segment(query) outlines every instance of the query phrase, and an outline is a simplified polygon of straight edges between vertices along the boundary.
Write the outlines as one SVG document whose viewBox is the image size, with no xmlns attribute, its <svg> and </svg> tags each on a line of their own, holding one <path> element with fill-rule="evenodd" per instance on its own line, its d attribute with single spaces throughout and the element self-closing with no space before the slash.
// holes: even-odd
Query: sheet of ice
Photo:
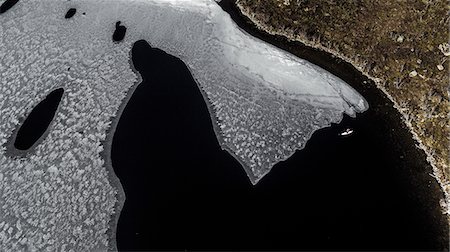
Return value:
<svg viewBox="0 0 450 252">
<path fill-rule="evenodd" d="M 154 46 L 182 59 L 190 69 L 207 99 L 211 110 L 217 136 L 223 148 L 233 154 L 242 164 L 252 183 L 257 183 L 276 163 L 289 157 L 297 149 L 301 149 L 314 131 L 341 120 L 343 112 L 353 116 L 369 107 L 363 97 L 337 77 L 310 63 L 258 40 L 241 31 L 213 0 L 88 0 L 70 1 L 48 0 L 21 0 L 16 6 L 0 16 L 0 147 L 0 247 L 4 250 L 30 249 L 45 250 L 73 249 L 77 251 L 114 248 L 115 242 L 110 232 L 111 218 L 117 198 L 117 189 L 110 181 L 102 154 L 107 131 L 127 92 L 139 80 L 128 62 L 133 42 L 143 38 Z M 12 158 L 6 147 L 21 119 L 52 90 L 63 86 L 65 91 L 60 107 L 45 139 L 24 158 Z M 119 20 L 128 28 L 124 42 L 114 43 L 111 38 L 115 25 Z M 77 14 L 68 21 L 63 16 L 71 6 L 78 9 Z"/>
</svg>

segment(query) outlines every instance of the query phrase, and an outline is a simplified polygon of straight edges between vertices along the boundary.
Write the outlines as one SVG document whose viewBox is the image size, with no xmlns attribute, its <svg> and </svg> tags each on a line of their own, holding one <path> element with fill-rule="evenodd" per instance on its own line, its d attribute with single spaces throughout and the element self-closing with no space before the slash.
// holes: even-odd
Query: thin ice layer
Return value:
<svg viewBox="0 0 450 252">
<path fill-rule="evenodd" d="M 115 241 L 108 240 L 107 230 L 111 230 L 110 221 L 117 200 L 117 185 L 112 185 L 101 153 L 108 128 L 127 92 L 138 80 L 129 63 L 132 43 L 143 38 L 152 45 L 180 58 L 186 63 L 202 90 L 211 109 L 218 138 L 223 148 L 229 151 L 241 162 L 253 184 L 259 181 L 275 163 L 292 155 L 295 150 L 303 147 L 313 132 L 341 119 L 344 112 L 353 115 L 367 109 L 367 104 L 359 94 L 341 80 L 320 68 L 249 36 L 237 28 L 228 15 L 212 0 L 183 1 L 179 0 L 82 0 L 74 2 L 51 0 L 23 0 L 0 16 L 0 171 L 0 247 L 5 250 L 29 249 L 44 250 L 73 249 L 77 251 L 103 250 L 110 246 L 114 247 Z M 21 118 L 26 114 L 53 89 L 64 87 L 65 93 L 46 138 L 24 158 L 12 158 L 5 148 Z M 126 37 L 120 44 L 112 41 L 115 23 L 120 20 L 127 28 Z M 63 16 L 74 3 L 81 14 L 67 20 Z"/>
</svg>

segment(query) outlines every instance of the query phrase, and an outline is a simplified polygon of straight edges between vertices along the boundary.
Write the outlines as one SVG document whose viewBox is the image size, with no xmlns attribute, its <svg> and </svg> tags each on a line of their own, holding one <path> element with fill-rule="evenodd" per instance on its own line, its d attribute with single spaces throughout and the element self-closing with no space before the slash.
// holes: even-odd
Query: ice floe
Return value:
<svg viewBox="0 0 450 252">
<path fill-rule="evenodd" d="M 141 39 L 183 60 L 196 80 L 210 106 L 217 136 L 222 146 L 241 162 L 252 183 L 256 183 L 278 162 L 285 159 L 303 147 L 314 131 L 340 121 L 344 112 L 352 116 L 369 108 L 363 97 L 337 77 L 310 63 L 252 37 L 238 28 L 214 0 L 89 0 L 69 1 L 47 0 L 22 0 L 0 15 L 0 171 L 2 179 L 0 186 L 0 247 L 4 250 L 50 250 L 71 249 L 79 251 L 114 248 L 115 242 L 110 234 L 112 214 L 120 210 L 115 208 L 118 190 L 111 182 L 102 154 L 107 131 L 129 89 L 138 82 L 139 78 L 130 66 L 130 51 L 134 42 Z M 64 88 L 65 94 L 47 136 L 23 158 L 13 157 L 8 147 L 20 122 L 45 95 L 58 88 Z M 112 36 L 117 21 L 127 27 L 126 35 L 122 43 L 114 43 Z M 65 19 L 65 15 L 71 7 L 84 14 Z"/>
</svg>

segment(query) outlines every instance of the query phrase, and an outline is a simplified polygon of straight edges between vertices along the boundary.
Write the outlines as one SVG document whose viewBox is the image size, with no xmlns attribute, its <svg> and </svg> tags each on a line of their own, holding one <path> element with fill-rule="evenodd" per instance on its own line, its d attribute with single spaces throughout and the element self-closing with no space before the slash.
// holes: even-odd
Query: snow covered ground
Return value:
<svg viewBox="0 0 450 252">
<path fill-rule="evenodd" d="M 130 51 L 134 42 L 141 39 L 183 60 L 190 70 L 206 97 L 213 115 L 217 137 L 223 147 L 239 160 L 254 185 L 269 172 L 274 164 L 289 157 L 297 149 L 301 149 L 314 131 L 341 120 L 343 113 L 351 115 L 366 110 L 368 106 L 363 97 L 341 80 L 320 68 L 252 37 L 241 31 L 213 0 L 90 0 L 68 1 L 46 0 L 22 0 L 0 17 L 0 248 L 14 251 L 19 249 L 38 250 L 104 250 L 116 244 L 109 237 L 111 215 L 121 209 L 114 209 L 119 185 L 111 184 L 102 154 L 107 131 L 129 89 L 138 82 L 139 78 L 130 65 Z M 6 147 L 19 123 L 19 119 L 27 115 L 50 91 L 62 87 L 65 91 L 60 106 L 45 138 L 23 158 L 12 157 Z M 127 27 L 125 39 L 119 43 L 113 42 L 112 36 L 117 20 Z M 77 8 L 77 14 L 67 21 L 64 16 L 69 8 Z"/>
</svg>

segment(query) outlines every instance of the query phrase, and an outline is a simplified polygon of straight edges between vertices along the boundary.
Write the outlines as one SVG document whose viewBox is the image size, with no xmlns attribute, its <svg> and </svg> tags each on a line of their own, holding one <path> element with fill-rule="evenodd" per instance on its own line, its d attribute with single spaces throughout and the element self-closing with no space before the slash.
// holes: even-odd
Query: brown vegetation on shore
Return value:
<svg viewBox="0 0 450 252">
<path fill-rule="evenodd" d="M 449 149 L 450 132 L 449 123 L 449 58 L 450 54 L 449 37 L 449 5 L 447 1 L 414 0 L 410 1 L 355 0 L 345 0 L 341 1 L 329 0 L 310 1 L 306 0 L 237 0 L 237 4 L 242 13 L 248 17 L 261 29 L 272 34 L 281 35 L 327 51 L 348 61 L 374 80 L 377 84 L 391 99 L 402 114 L 407 125 L 411 130 L 422 149 L 427 153 L 428 159 L 434 168 L 434 175 L 440 183 L 448 198 L 450 192 Z M 443 202 L 444 207 L 449 203 Z"/>
</svg>

